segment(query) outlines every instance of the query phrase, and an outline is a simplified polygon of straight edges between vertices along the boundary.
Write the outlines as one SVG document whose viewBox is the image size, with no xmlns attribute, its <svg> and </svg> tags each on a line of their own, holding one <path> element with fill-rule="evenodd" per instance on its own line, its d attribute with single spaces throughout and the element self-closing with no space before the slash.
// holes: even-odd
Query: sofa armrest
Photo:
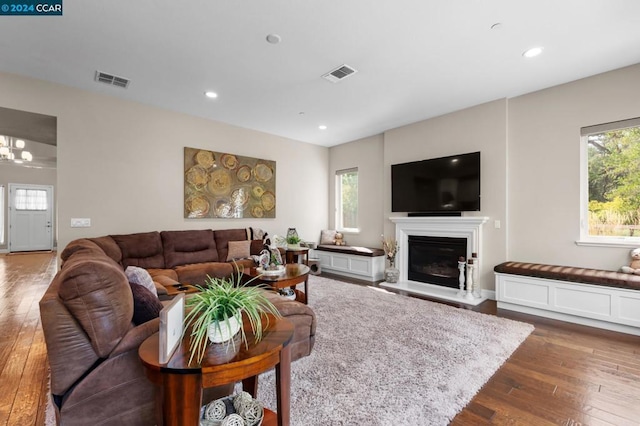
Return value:
<svg viewBox="0 0 640 426">
<path fill-rule="evenodd" d="M 134 327 L 129 330 L 110 354 L 109 357 L 114 357 L 131 350 L 136 349 L 150 336 L 159 331 L 159 326 L 160 320 L 157 318 Z"/>
</svg>

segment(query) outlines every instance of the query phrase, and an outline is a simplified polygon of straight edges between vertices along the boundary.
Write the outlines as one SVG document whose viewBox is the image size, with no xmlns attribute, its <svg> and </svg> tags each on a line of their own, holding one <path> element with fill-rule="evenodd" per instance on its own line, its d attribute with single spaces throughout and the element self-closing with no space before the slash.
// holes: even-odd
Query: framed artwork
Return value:
<svg viewBox="0 0 640 426">
<path fill-rule="evenodd" d="M 276 162 L 274 161 L 185 147 L 184 152 L 184 218 L 275 218 L 276 210 Z"/>
</svg>

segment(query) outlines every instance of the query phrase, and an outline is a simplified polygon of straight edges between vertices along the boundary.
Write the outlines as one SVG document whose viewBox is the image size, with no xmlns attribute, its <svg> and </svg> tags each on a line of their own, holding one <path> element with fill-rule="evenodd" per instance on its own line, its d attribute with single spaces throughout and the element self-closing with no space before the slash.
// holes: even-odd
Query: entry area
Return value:
<svg viewBox="0 0 640 426">
<path fill-rule="evenodd" d="M 45 185 L 15 184 L 9 183 L 9 231 L 8 248 L 9 252 L 42 251 L 53 250 L 53 186 Z"/>
</svg>

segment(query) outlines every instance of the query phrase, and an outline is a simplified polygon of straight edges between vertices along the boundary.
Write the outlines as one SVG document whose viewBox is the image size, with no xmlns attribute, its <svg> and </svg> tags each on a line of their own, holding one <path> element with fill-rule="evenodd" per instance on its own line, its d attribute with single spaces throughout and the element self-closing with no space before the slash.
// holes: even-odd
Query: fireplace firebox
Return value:
<svg viewBox="0 0 640 426">
<path fill-rule="evenodd" d="M 414 281 L 454 288 L 459 288 L 459 274 L 458 263 L 459 257 L 467 257 L 467 238 L 438 237 L 426 236 L 408 235 L 408 267 L 407 274 L 409 280 Z"/>
</svg>

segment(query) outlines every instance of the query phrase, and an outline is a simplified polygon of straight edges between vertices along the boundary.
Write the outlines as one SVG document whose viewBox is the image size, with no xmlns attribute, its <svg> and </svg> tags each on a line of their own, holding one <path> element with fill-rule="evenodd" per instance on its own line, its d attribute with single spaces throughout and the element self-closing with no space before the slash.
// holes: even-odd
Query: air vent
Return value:
<svg viewBox="0 0 640 426">
<path fill-rule="evenodd" d="M 322 76 L 322 77 L 331 82 L 336 83 L 356 73 L 358 71 L 348 65 L 344 64 L 329 72 Z"/>
<path fill-rule="evenodd" d="M 116 76 L 102 72 L 96 70 L 95 79 L 96 81 L 115 86 L 127 89 L 130 80 L 125 78 Z"/>
</svg>

